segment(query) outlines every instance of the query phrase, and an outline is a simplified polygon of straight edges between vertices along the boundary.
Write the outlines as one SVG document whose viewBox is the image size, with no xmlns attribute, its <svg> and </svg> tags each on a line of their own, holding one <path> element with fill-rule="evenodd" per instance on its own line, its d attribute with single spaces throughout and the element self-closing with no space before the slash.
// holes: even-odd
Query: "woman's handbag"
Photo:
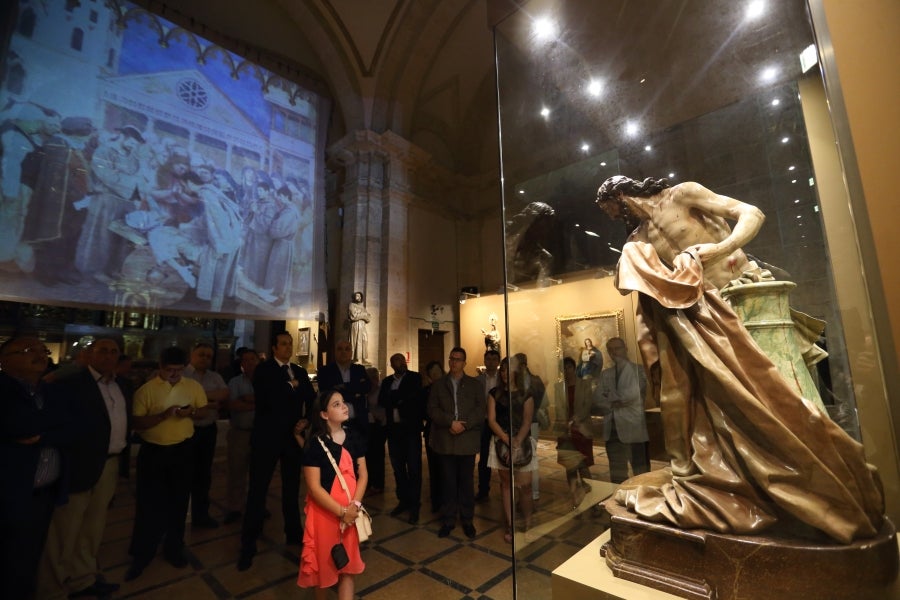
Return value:
<svg viewBox="0 0 900 600">
<path fill-rule="evenodd" d="M 533 448 L 530 437 L 526 437 L 521 446 L 511 450 L 509 445 L 495 437 L 495 450 L 498 460 L 504 467 L 509 468 L 511 463 L 513 467 L 524 467 L 531 463 L 533 456 Z"/>
<path fill-rule="evenodd" d="M 372 518 L 362 505 L 358 506 L 358 515 L 354 523 L 357 529 L 360 543 L 369 539 L 373 532 L 372 525 Z M 340 483 L 348 498 L 348 501 L 353 502 L 353 498 L 349 491 L 347 484 L 339 468 L 330 452 L 325 445 L 321 437 L 317 438 L 325 453 L 334 468 Z"/>
</svg>

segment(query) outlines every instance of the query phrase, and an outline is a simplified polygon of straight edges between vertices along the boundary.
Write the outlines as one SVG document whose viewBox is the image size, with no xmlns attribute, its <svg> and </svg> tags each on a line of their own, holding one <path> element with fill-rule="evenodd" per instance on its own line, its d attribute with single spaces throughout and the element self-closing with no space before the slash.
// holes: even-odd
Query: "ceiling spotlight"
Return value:
<svg viewBox="0 0 900 600">
<path fill-rule="evenodd" d="M 583 143 L 581 146 L 581 151 L 584 152 L 588 152 L 590 149 L 590 145 L 586 143 Z"/>
<path fill-rule="evenodd" d="M 546 40 L 551 39 L 556 35 L 557 29 L 556 23 L 552 20 L 546 17 L 542 17 L 535 19 L 532 30 L 536 38 L 540 40 Z"/>
<path fill-rule="evenodd" d="M 543 106 L 540 112 L 540 115 L 546 119 L 549 116 L 550 112 L 549 108 Z"/>
<path fill-rule="evenodd" d="M 781 139 L 781 142 L 784 144 L 788 143 L 789 139 L 787 136 L 786 136 Z"/>
<path fill-rule="evenodd" d="M 650 145 L 646 145 L 645 144 L 644 149 L 646 152 L 650 152 L 652 150 L 652 146 Z"/>
<path fill-rule="evenodd" d="M 669 174 L 668 172 L 668 178 L 673 179 L 675 177 L 675 173 L 674 172 L 670 172 Z"/>
<path fill-rule="evenodd" d="M 628 121 L 625 125 L 625 133 L 629 136 L 635 136 L 638 132 L 639 127 L 637 123 L 633 121 Z"/>
<path fill-rule="evenodd" d="M 470 286 L 468 287 L 463 287 L 460 291 L 459 297 L 458 299 L 460 304 L 465 304 L 469 298 L 479 298 L 480 294 L 477 287 Z"/>
<path fill-rule="evenodd" d="M 764 12 L 765 6 L 765 2 L 762 0 L 754 0 L 748 4 L 746 9 L 745 16 L 746 20 L 753 20 L 761 16 Z"/>
<path fill-rule="evenodd" d="M 776 106 L 780 105 L 780 99 L 776 98 L 772 100 L 771 103 L 772 106 Z"/>
<path fill-rule="evenodd" d="M 595 97 L 599 97 L 601 93 L 602 89 L 602 85 L 600 81 L 595 79 L 592 79 L 587 86 L 587 90 L 589 94 Z"/>
<path fill-rule="evenodd" d="M 778 71 L 775 67 L 767 67 L 761 72 L 760 77 L 763 82 L 769 82 L 774 81 Z"/>
<path fill-rule="evenodd" d="M 607 166 L 607 163 L 604 161 L 603 160 L 600 164 L 601 167 L 603 167 Z"/>
<path fill-rule="evenodd" d="M 519 192 L 517 193 L 524 195 L 525 193 L 525 191 L 521 189 L 517 191 Z"/>
<path fill-rule="evenodd" d="M 793 171 L 797 168 L 796 167 L 792 165 L 788 167 L 788 168 L 789 171 Z"/>
</svg>

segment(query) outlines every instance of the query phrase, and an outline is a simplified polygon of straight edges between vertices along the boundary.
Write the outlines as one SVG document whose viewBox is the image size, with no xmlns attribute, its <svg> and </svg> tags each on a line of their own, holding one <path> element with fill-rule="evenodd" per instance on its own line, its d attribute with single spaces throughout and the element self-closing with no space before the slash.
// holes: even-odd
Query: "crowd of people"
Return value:
<svg viewBox="0 0 900 600">
<path fill-rule="evenodd" d="M 203 340 L 189 350 L 170 346 L 161 351 L 157 371 L 138 387 L 118 371 L 122 357 L 118 340 L 98 338 L 80 354 L 80 366 L 48 372 L 49 349 L 36 337 L 15 336 L 0 347 L 0 387 L 8 399 L 3 420 L 3 454 L 13 476 L 2 493 L 4 577 L 14 585 L 15 597 L 59 598 L 111 594 L 119 586 L 102 578 L 97 555 L 118 476 L 129 470 L 131 442 L 137 441 L 135 516 L 125 581 L 139 578 L 162 546 L 162 558 L 178 569 L 189 564 L 183 547 L 186 522 L 193 528 L 216 528 L 220 524 L 210 513 L 209 492 L 219 416 L 225 410 L 229 419 L 224 523 L 242 522 L 237 570 L 251 569 L 268 512 L 265 501 L 276 465 L 280 465 L 285 544 L 301 546 L 298 585 L 322 590 L 337 585 L 340 597 L 352 597 L 353 577 L 364 569 L 354 523 L 366 494 L 383 493 L 385 486 L 385 447 L 394 476 L 397 504 L 389 513 L 416 525 L 422 504 L 423 442 L 429 470 L 431 511 L 440 518 L 439 538 L 448 536 L 458 523 L 468 538 L 475 538 L 474 505 L 488 498 L 494 471 L 499 482 L 507 526 L 503 537 L 511 543 L 516 517 L 515 496 L 527 533 L 537 497 L 537 437 L 531 425 L 545 395 L 544 382 L 529 370 L 525 354 L 502 359 L 496 350 L 487 349 L 479 377 L 466 375 L 467 352 L 459 346 L 451 350 L 446 373 L 439 362 L 429 363 L 422 374 L 409 370 L 403 354 L 390 356 L 391 374 L 380 380 L 378 370 L 354 363 L 350 340 L 337 340 L 333 361 L 319 368 L 317 393 L 306 370 L 293 362 L 293 337 L 282 331 L 272 337 L 267 358 L 250 348 L 238 349 L 234 376 L 226 380 L 212 368 L 214 347 Z M 614 479 L 648 467 L 641 438 L 632 434 L 630 420 L 643 391 L 642 369 L 628 361 L 624 342 L 614 337 L 606 345 L 615 366 L 602 372 L 597 393 L 591 396 L 588 384 L 575 376 L 575 360 L 566 358 L 565 393 L 569 426 L 588 440 L 577 448 L 578 459 L 566 467 L 574 496 L 590 475 L 593 453 L 589 425 L 590 412 L 602 404 L 609 416 L 604 433 Z M 350 560 L 338 569 L 328 552 L 341 541 Z M 306 500 L 301 502 L 301 482 L 305 484 Z"/>
</svg>

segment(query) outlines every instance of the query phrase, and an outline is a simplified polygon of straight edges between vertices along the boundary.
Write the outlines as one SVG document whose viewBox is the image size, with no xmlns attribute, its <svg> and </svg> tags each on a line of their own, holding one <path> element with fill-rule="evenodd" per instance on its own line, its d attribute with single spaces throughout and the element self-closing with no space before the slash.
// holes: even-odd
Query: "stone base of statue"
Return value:
<svg viewBox="0 0 900 600">
<path fill-rule="evenodd" d="M 615 576 L 684 598 L 712 600 L 793 600 L 800 598 L 848 598 L 874 600 L 900 597 L 898 581 L 898 548 L 895 526 L 887 518 L 878 537 L 844 545 L 828 541 L 812 541 L 773 534 L 751 536 L 729 535 L 703 530 L 686 530 L 642 520 L 612 499 L 601 504 L 611 517 L 611 539 L 601 547 L 600 553 Z"/>
</svg>

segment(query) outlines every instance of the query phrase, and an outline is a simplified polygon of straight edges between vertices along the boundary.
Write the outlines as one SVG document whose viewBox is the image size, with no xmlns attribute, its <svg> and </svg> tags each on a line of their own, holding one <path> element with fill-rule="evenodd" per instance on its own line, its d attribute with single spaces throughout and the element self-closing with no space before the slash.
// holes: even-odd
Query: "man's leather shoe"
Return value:
<svg viewBox="0 0 900 600">
<path fill-rule="evenodd" d="M 464 523 L 462 526 L 464 533 L 469 539 L 473 539 L 476 535 L 476 529 L 472 523 Z"/>
<path fill-rule="evenodd" d="M 145 566 L 135 562 L 131 564 L 124 576 L 124 581 L 128 582 L 134 580 L 140 576 L 144 570 Z"/>
<path fill-rule="evenodd" d="M 219 522 L 208 515 L 207 516 L 192 520 L 192 527 L 195 528 L 210 529 L 214 529 L 219 527 Z"/>
<path fill-rule="evenodd" d="M 396 507 L 392 510 L 389 512 L 390 516 L 395 517 L 396 517 L 409 510 L 407 506 L 401 504 Z"/>
<path fill-rule="evenodd" d="M 121 585 L 103 581 L 98 579 L 90 586 L 77 592 L 68 595 L 69 598 L 89 597 L 98 597 L 107 596 L 113 593 L 119 589 Z"/>
<path fill-rule="evenodd" d="M 239 559 L 237 565 L 237 570 L 242 572 L 247 570 L 251 567 L 253 558 L 255 554 L 255 550 L 247 549 L 245 548 L 241 550 Z"/>
<path fill-rule="evenodd" d="M 224 525 L 230 524 L 240 520 L 241 516 L 241 511 L 231 511 L 226 513 L 223 520 Z"/>
<path fill-rule="evenodd" d="M 438 538 L 443 538 L 448 537 L 453 528 L 453 526 L 449 525 L 442 525 L 438 533 Z"/>
<path fill-rule="evenodd" d="M 183 568 L 187 566 L 189 562 L 182 552 L 175 554 L 166 554 L 165 558 L 173 567 L 178 568 Z"/>
<path fill-rule="evenodd" d="M 419 512 L 415 510 L 414 510 L 410 512 L 410 517 L 409 515 L 408 523 L 414 525 L 418 523 L 419 517 Z"/>
</svg>

